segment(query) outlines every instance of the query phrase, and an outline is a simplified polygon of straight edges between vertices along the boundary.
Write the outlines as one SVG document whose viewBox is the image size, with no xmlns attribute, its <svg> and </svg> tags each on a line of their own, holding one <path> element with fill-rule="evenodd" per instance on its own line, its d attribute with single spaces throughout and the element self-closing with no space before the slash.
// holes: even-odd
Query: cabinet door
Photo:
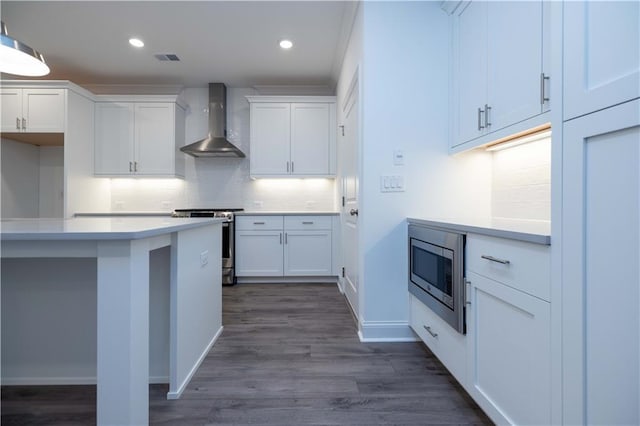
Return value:
<svg viewBox="0 0 640 426">
<path fill-rule="evenodd" d="M 95 107 L 95 128 L 94 173 L 110 175 L 129 175 L 133 169 L 134 114 L 133 103 L 124 103 L 98 102 Z"/>
<path fill-rule="evenodd" d="M 1 114 L 1 132 L 20 132 L 22 127 L 22 89 L 8 88 L 0 88 L 1 106 L 2 107 Z"/>
<path fill-rule="evenodd" d="M 176 105 L 169 103 L 135 103 L 135 134 L 134 171 L 141 175 L 169 175 L 174 173 L 175 163 L 174 131 L 175 122 L 174 109 Z"/>
<path fill-rule="evenodd" d="M 330 136 L 329 132 L 335 130 L 330 128 L 329 105 L 321 103 L 293 103 L 291 107 L 291 173 L 297 175 L 329 175 L 329 158 Z"/>
<path fill-rule="evenodd" d="M 467 385 L 467 339 L 466 335 L 459 333 L 418 299 L 414 295 L 410 294 L 410 315 L 409 322 L 412 329 L 438 358 L 458 381 L 465 389 Z"/>
<path fill-rule="evenodd" d="M 286 103 L 255 103 L 251 105 L 250 128 L 250 166 L 252 175 L 284 175 L 289 174 L 290 166 L 290 137 L 291 133 L 290 104 Z"/>
<path fill-rule="evenodd" d="M 322 276 L 331 275 L 332 271 L 332 254 L 331 231 L 285 231 L 284 274 L 290 276 Z"/>
<path fill-rule="evenodd" d="M 564 82 L 564 119 L 566 120 L 640 97 L 640 3 L 636 1 L 574 1 L 564 3 Z"/>
<path fill-rule="evenodd" d="M 551 365 L 550 342 L 550 303 L 541 300 L 471 272 L 466 273 L 471 285 L 471 304 L 467 308 L 467 335 L 470 340 L 469 392 L 484 411 L 498 424 L 519 424 L 542 425 L 551 424 Z"/>
<path fill-rule="evenodd" d="M 640 231 L 640 99 L 566 122 L 563 130 L 562 181 L 562 255 L 563 417 L 564 424 L 640 424 L 638 405 L 640 398 L 640 291 L 638 283 L 640 251 L 639 239 Z"/>
<path fill-rule="evenodd" d="M 492 132 L 542 113 L 541 84 L 542 60 L 542 1 L 525 1 L 521 2 L 505 1 L 503 2 L 487 2 L 488 12 L 488 104 L 490 108 L 487 118 L 487 130 Z"/>
<path fill-rule="evenodd" d="M 65 106 L 65 96 L 64 89 L 23 89 L 23 103 L 22 112 L 26 122 L 26 132 L 64 132 Z"/>
<path fill-rule="evenodd" d="M 453 145 L 455 146 L 480 136 L 485 132 L 484 125 L 484 116 L 479 116 L 478 108 L 484 109 L 484 105 L 488 102 L 487 97 L 487 1 L 472 1 L 454 20 L 455 54 L 454 71 L 455 84 L 454 119 L 454 138 Z"/>
<path fill-rule="evenodd" d="M 236 256 L 235 267 L 237 276 L 283 276 L 283 233 L 281 230 L 277 231 L 236 231 Z"/>
</svg>

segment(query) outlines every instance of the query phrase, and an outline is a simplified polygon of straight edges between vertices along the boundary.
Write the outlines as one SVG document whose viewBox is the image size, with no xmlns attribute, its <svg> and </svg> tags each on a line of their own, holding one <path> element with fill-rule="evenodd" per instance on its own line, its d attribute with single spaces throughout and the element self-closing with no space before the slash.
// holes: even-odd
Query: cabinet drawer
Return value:
<svg viewBox="0 0 640 426">
<path fill-rule="evenodd" d="M 455 330 L 420 301 L 412 295 L 410 295 L 410 326 L 427 346 L 445 366 L 458 381 L 464 386 L 466 381 L 467 362 L 466 337 Z"/>
<path fill-rule="evenodd" d="M 279 216 L 236 216 L 235 220 L 236 230 L 283 230 L 283 217 L 278 215 Z"/>
<path fill-rule="evenodd" d="M 332 218 L 329 216 L 284 216 L 284 224 L 285 230 L 331 230 L 332 226 Z"/>
<path fill-rule="evenodd" d="M 512 240 L 508 240 L 478 235 L 468 235 L 466 247 L 466 269 L 547 301 L 550 301 L 550 259 L 549 246 L 528 243 Z M 508 261 L 508 263 L 500 263 L 500 261 Z"/>
</svg>

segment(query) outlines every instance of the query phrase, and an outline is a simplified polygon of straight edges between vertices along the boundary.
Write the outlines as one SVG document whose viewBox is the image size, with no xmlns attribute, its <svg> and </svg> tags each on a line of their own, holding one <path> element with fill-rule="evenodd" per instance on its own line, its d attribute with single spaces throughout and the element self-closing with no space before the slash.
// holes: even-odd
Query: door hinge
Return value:
<svg viewBox="0 0 640 426">
<path fill-rule="evenodd" d="M 342 269 L 341 274 L 344 279 L 345 276 L 345 267 L 342 267 Z"/>
<path fill-rule="evenodd" d="M 345 196 L 342 196 L 342 205 L 344 208 L 345 204 Z"/>
</svg>

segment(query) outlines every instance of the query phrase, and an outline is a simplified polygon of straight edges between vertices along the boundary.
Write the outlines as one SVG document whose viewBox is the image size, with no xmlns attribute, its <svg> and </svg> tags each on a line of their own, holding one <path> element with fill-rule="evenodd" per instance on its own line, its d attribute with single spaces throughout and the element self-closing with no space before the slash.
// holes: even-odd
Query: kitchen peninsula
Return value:
<svg viewBox="0 0 640 426">
<path fill-rule="evenodd" d="M 221 332 L 221 219 L 190 219 L 144 217 L 120 217 L 114 218 L 38 219 L 2 220 L 2 384 L 77 384 L 97 383 L 97 425 L 148 425 L 149 381 L 169 383 L 168 398 L 178 398 L 202 360 Z"/>
</svg>

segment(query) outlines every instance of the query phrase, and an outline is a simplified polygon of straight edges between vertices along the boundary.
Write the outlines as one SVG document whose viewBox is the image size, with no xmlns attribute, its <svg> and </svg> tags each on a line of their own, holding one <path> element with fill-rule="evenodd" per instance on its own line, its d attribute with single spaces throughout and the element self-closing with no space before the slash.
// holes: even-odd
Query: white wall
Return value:
<svg viewBox="0 0 640 426">
<path fill-rule="evenodd" d="M 236 145 L 248 156 L 244 159 L 234 158 L 202 158 L 186 157 L 185 179 L 111 179 L 111 209 L 115 211 L 169 211 L 175 208 L 217 207 L 226 208 L 240 207 L 249 210 L 303 210 L 318 211 L 335 209 L 335 187 L 333 179 L 268 179 L 250 180 L 249 173 L 250 142 L 249 137 L 249 104 L 245 96 L 259 94 L 252 88 L 228 88 L 227 94 L 228 100 L 228 139 Z M 206 137 L 208 130 L 208 87 L 186 88 L 181 95 L 189 106 L 186 115 L 186 145 Z"/>
<path fill-rule="evenodd" d="M 514 147 L 493 153 L 492 170 L 493 174 L 492 183 L 492 218 L 497 220 L 506 219 L 512 219 L 532 221 L 550 221 L 551 201 L 551 138 L 542 140 Z"/>
<path fill-rule="evenodd" d="M 366 2 L 361 4 L 363 35 L 361 53 L 357 47 L 348 49 L 338 85 L 338 96 L 342 99 L 345 85 L 350 82 L 354 63 L 360 62 L 362 81 L 362 124 L 360 225 L 361 229 L 360 254 L 363 267 L 360 284 L 364 302 L 360 327 L 364 337 L 411 337 L 406 323 L 408 319 L 406 217 L 411 216 L 426 218 L 490 218 L 491 202 L 490 155 L 478 152 L 449 157 L 447 143 L 448 131 L 449 39 L 447 15 L 441 10 L 438 2 Z M 381 174 L 399 174 L 405 177 L 406 191 L 399 193 L 381 193 L 378 188 Z M 393 152 L 401 148 L 405 158 L 404 166 L 393 165 Z M 391 334 L 379 335 L 377 329 Z"/>
<path fill-rule="evenodd" d="M 95 178 L 93 174 L 94 128 L 94 102 L 71 90 L 67 90 L 67 119 L 65 135 L 64 157 L 65 189 L 65 216 L 69 217 L 78 212 L 104 212 L 110 210 L 110 180 L 103 178 Z"/>
<path fill-rule="evenodd" d="M 64 148 L 60 146 L 41 146 L 39 149 L 39 217 L 46 218 L 63 217 L 64 211 Z"/>
<path fill-rule="evenodd" d="M 40 164 L 39 147 L 2 138 L 1 143 L 1 218 L 22 217 L 28 218 L 30 217 L 39 217 L 39 172 Z"/>
</svg>

